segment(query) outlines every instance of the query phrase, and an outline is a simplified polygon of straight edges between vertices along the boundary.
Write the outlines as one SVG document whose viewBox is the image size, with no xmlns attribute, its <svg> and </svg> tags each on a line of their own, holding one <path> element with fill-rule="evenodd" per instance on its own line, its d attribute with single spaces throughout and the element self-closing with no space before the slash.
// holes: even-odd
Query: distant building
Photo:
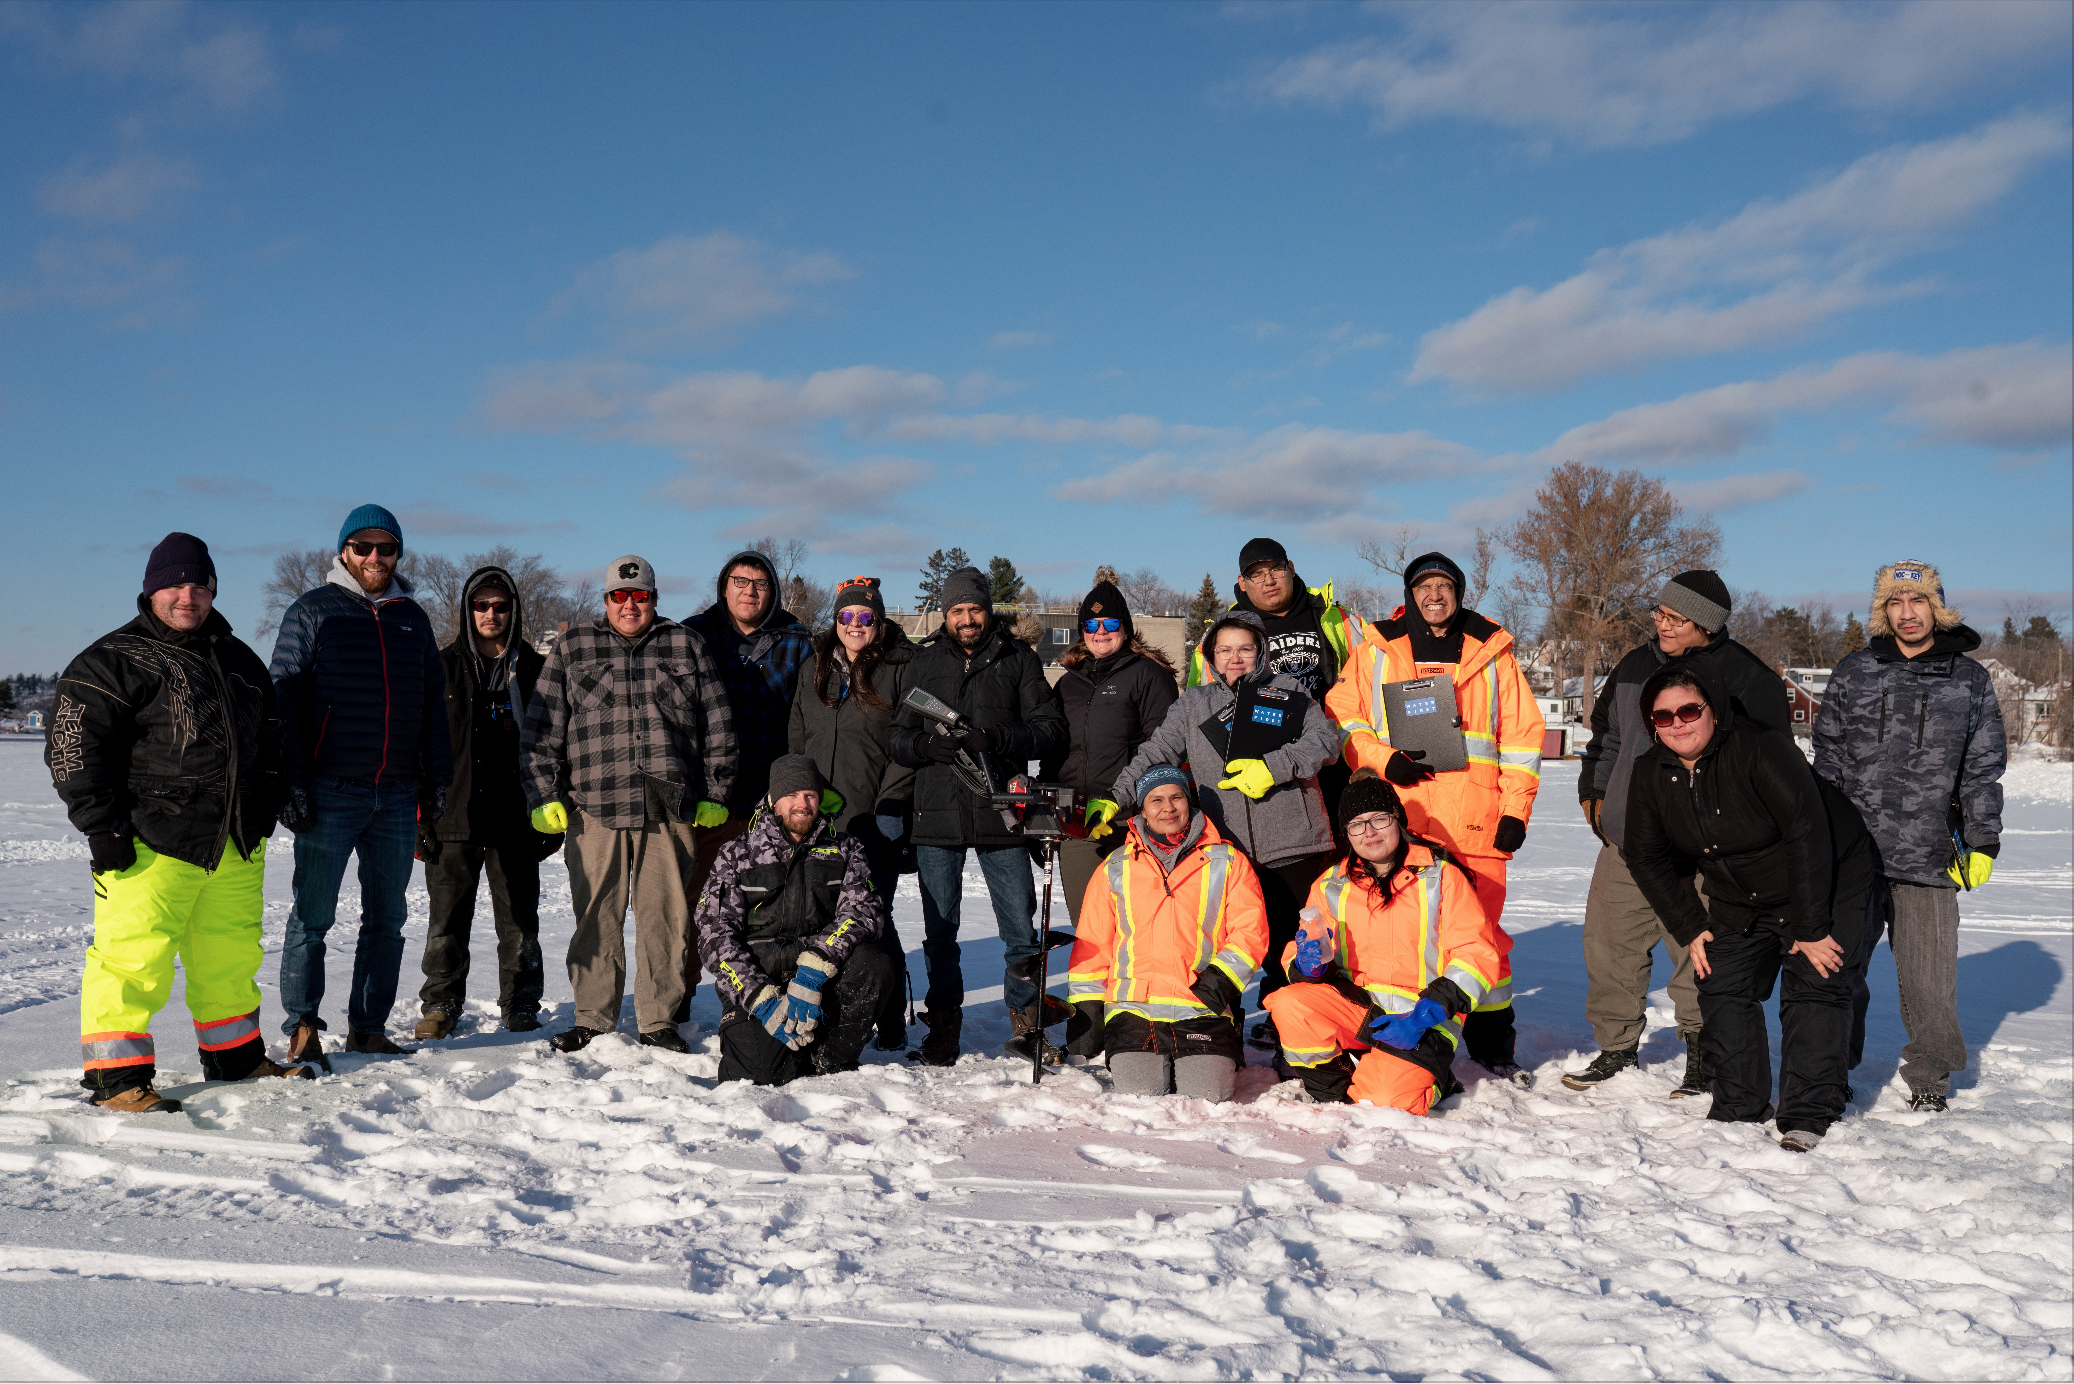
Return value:
<svg viewBox="0 0 2074 1384">
<path fill-rule="evenodd" d="M 1828 668 L 1790 667 L 1782 666 L 1778 670 L 1788 689 L 1790 717 L 1794 734 L 1800 737 L 1810 737 L 1833 670 Z"/>
</svg>

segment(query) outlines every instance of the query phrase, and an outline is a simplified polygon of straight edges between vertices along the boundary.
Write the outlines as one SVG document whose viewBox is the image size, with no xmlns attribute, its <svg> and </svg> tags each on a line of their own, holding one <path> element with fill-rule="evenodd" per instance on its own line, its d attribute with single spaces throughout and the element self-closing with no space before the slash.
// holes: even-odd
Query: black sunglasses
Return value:
<svg viewBox="0 0 2074 1384">
<path fill-rule="evenodd" d="M 1708 711 L 1706 705 L 1700 702 L 1683 704 L 1674 710 L 1656 709 L 1649 714 L 1652 722 L 1657 728 L 1667 728 L 1675 722 L 1689 724 L 1695 722 Z"/>
</svg>

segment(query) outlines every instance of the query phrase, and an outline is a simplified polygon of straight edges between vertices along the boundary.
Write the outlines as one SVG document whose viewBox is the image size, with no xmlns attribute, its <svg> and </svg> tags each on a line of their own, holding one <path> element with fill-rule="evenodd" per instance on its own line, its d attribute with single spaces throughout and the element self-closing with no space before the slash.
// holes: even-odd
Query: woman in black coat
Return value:
<svg viewBox="0 0 2074 1384">
<path fill-rule="evenodd" d="M 907 959 L 891 914 L 912 817 L 914 770 L 893 760 L 887 737 L 894 710 L 906 692 L 906 676 L 914 647 L 901 628 L 886 617 L 877 578 L 855 577 L 836 591 L 834 623 L 816 639 L 814 663 L 798 681 L 789 722 L 788 753 L 808 755 L 844 803 L 833 821 L 836 831 L 856 836 L 864 846 L 874 890 L 887 900 L 886 924 L 877 941 L 903 978 Z M 878 1018 L 877 1048 L 892 1051 L 905 1049 L 904 982 L 890 988 Z"/>
<path fill-rule="evenodd" d="M 1679 662 L 1660 670 L 1643 687 L 1641 703 L 1657 742 L 1638 760 L 1631 783 L 1625 859 L 1670 935 L 1690 949 L 1703 1012 L 1702 1053 L 1714 1092 L 1710 1120 L 1760 1122 L 1775 1116 L 1782 1146 L 1797 1153 L 1813 1149 L 1848 1102 L 1854 973 L 1865 966 L 1863 915 L 1873 870 L 1869 836 L 1851 802 L 1816 776 L 1791 737 L 1734 714 L 1706 673 Z M 1770 1056 L 1763 1010 L 1778 981 L 1782 1046 L 1776 1113 L 1772 1105 Z M 1679 877 L 1679 865 L 1696 866 L 1706 879 L 1706 906 Z"/>
</svg>

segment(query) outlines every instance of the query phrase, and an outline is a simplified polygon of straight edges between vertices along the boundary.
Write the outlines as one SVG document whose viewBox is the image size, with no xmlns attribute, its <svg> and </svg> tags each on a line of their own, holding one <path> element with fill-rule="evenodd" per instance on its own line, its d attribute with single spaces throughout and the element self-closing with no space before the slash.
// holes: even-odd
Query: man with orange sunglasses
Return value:
<svg viewBox="0 0 2074 1384">
<path fill-rule="evenodd" d="M 635 914 L 635 1007 L 640 1043 L 680 1053 L 690 1051 L 674 1018 L 684 996 L 691 907 L 684 888 L 695 861 L 694 830 L 718 828 L 728 820 L 726 802 L 737 771 L 737 739 L 726 692 L 705 641 L 690 628 L 657 615 L 655 573 L 647 560 L 628 554 L 607 566 L 604 616 L 564 633 L 546 658 L 522 738 L 522 765 L 532 824 L 540 833 L 566 832 L 565 854 L 576 921 L 567 960 L 575 1001 L 575 1024 L 551 1039 L 558 1051 L 573 1052 L 617 1027 L 628 974 L 623 923 L 630 900 Z"/>
</svg>

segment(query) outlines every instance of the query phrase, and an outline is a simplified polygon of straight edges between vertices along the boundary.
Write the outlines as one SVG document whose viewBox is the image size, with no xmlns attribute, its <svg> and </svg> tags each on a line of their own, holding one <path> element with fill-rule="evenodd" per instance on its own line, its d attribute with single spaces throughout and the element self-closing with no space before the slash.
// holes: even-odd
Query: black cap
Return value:
<svg viewBox="0 0 2074 1384">
<path fill-rule="evenodd" d="M 1264 536 L 1248 540 L 1241 550 L 1238 570 L 1242 575 L 1254 565 L 1263 562 L 1285 562 L 1289 560 L 1285 548 L 1276 540 Z"/>
<path fill-rule="evenodd" d="M 1081 601 L 1078 610 L 1078 618 L 1083 628 L 1089 618 L 1118 618 L 1121 622 L 1121 631 L 1127 637 L 1133 636 L 1135 632 L 1127 602 L 1118 588 L 1108 581 L 1097 582 Z"/>
<path fill-rule="evenodd" d="M 168 534 L 151 552 L 143 578 L 142 593 L 146 595 L 168 588 L 192 583 L 206 585 L 213 592 L 216 587 L 216 571 L 205 541 L 193 535 L 177 531 Z"/>
</svg>

